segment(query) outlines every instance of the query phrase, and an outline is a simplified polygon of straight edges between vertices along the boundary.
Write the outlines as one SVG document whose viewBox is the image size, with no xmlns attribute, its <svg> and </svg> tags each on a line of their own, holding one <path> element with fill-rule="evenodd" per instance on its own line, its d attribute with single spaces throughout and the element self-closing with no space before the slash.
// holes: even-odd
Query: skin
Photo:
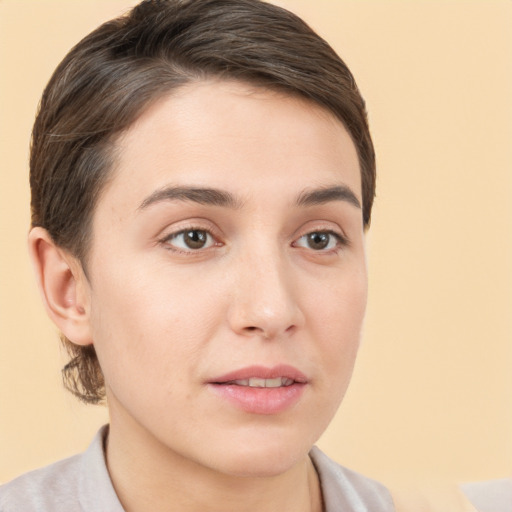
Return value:
<svg viewBox="0 0 512 512">
<path fill-rule="evenodd" d="M 63 333 L 76 344 L 94 344 L 105 376 L 111 423 L 107 452 L 108 466 L 116 490 L 126 511 L 203 510 L 322 510 L 318 479 L 307 454 L 335 414 L 348 386 L 359 344 L 367 297 L 367 274 L 361 208 L 361 181 L 356 149 L 342 123 L 320 107 L 307 101 L 237 83 L 211 81 L 188 85 L 151 105 L 116 144 L 117 161 L 113 176 L 100 197 L 93 219 L 93 239 L 87 262 L 87 278 L 78 262 L 55 246 L 40 227 L 31 232 L 30 245 L 48 311 Z M 214 377 L 255 364 L 270 367 L 280 364 L 292 365 L 308 377 L 301 397 L 293 406 L 276 414 L 248 414 L 212 392 L 208 384 Z M 216 189 L 229 194 L 233 204 L 203 204 L 160 192 L 171 187 Z M 353 194 L 355 201 L 342 194 L 305 204 L 297 200 L 310 191 L 338 187 Z M 191 248 L 184 230 L 206 239 L 204 246 Z"/>
</svg>

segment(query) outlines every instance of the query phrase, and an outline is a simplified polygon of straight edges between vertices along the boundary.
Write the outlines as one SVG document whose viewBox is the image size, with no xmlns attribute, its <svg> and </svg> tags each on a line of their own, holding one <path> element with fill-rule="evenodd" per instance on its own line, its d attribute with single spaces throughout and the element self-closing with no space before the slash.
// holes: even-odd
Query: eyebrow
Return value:
<svg viewBox="0 0 512 512">
<path fill-rule="evenodd" d="M 158 202 L 175 200 L 180 201 L 189 201 L 205 205 L 225 207 L 233 209 L 239 209 L 242 205 L 230 192 L 212 188 L 205 188 L 173 186 L 169 186 L 155 191 L 142 202 L 138 209 L 144 209 Z"/>
<path fill-rule="evenodd" d="M 340 185 L 338 186 L 328 187 L 302 192 L 297 199 L 296 204 L 303 207 L 319 205 L 334 201 L 345 201 L 360 209 L 361 209 L 361 203 L 353 191 L 347 185 Z"/>
<path fill-rule="evenodd" d="M 232 194 L 226 191 L 214 188 L 207 188 L 180 186 L 169 186 L 157 190 L 144 199 L 138 208 L 139 210 L 143 210 L 156 203 L 167 201 L 189 201 L 204 205 L 216 206 L 234 209 L 239 209 L 243 206 L 242 202 Z M 337 186 L 321 188 L 312 190 L 307 190 L 300 193 L 295 202 L 296 206 L 305 207 L 320 205 L 335 201 L 345 201 L 360 209 L 362 208 L 359 200 L 353 191 L 347 185 L 337 185 Z"/>
</svg>

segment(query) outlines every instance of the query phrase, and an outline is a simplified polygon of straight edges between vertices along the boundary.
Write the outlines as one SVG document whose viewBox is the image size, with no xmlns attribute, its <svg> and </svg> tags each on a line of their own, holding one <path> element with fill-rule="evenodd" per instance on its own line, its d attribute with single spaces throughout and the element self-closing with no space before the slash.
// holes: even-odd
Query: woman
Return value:
<svg viewBox="0 0 512 512">
<path fill-rule="evenodd" d="M 348 68 L 325 43 L 296 17 L 272 5 L 247 0 L 143 2 L 126 16 L 103 25 L 75 47 L 57 69 L 44 94 L 34 131 L 31 159 L 32 225 L 30 249 L 46 309 L 62 334 L 73 357 L 65 370 L 68 388 L 86 402 L 108 401 L 110 420 L 86 453 L 17 479 L 0 490 L 1 510 L 299 510 L 394 510 L 390 494 L 382 485 L 338 466 L 312 446 L 329 423 L 345 393 L 357 351 L 366 302 L 365 232 L 369 225 L 375 186 L 375 160 L 363 102 Z"/>
<path fill-rule="evenodd" d="M 111 418 L 87 453 L 6 486 L 4 508 L 46 509 L 82 507 L 93 510 L 194 510 L 258 509 L 329 510 L 345 501 L 348 511 L 363 503 L 371 510 L 391 510 L 391 499 L 385 487 L 336 466 L 318 451 L 308 453 L 333 416 L 346 390 L 357 350 L 366 301 L 366 273 L 364 233 L 369 223 L 375 183 L 374 155 L 362 99 L 348 69 L 335 53 L 297 17 L 273 5 L 245 0 L 189 2 L 143 2 L 126 16 L 105 24 L 79 43 L 58 67 L 43 96 L 34 130 L 31 159 L 32 225 L 30 249 L 47 312 L 60 329 L 73 356 L 66 369 L 68 387 L 83 400 L 94 403 L 106 397 Z"/>
</svg>

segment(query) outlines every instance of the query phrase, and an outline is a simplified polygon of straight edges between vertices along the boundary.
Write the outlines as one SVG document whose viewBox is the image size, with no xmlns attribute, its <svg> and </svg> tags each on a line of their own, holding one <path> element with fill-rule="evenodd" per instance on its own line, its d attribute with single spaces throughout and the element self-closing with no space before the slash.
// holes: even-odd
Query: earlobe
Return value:
<svg viewBox="0 0 512 512">
<path fill-rule="evenodd" d="M 89 320 L 89 302 L 88 283 L 80 263 L 76 258 L 63 249 L 57 246 L 47 231 L 40 227 L 35 227 L 30 231 L 28 239 L 29 253 L 36 274 L 36 278 L 47 313 L 62 333 L 72 342 L 79 345 L 87 345 L 92 344 Z"/>
</svg>

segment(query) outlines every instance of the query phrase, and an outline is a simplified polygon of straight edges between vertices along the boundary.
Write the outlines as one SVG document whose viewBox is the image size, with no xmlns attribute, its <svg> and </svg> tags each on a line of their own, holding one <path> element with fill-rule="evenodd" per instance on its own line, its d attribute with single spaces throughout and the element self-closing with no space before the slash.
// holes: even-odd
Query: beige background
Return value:
<svg viewBox="0 0 512 512">
<path fill-rule="evenodd" d="M 282 3 L 303 16 L 335 47 L 353 71 L 369 106 L 371 126 L 378 154 L 378 195 L 370 237 L 370 301 L 364 342 L 350 391 L 334 422 L 319 444 L 339 462 L 388 483 L 433 480 L 470 480 L 512 476 L 512 144 L 512 1 L 414 1 L 290 0 Z M 55 330 L 45 316 L 36 291 L 26 253 L 25 240 L 29 222 L 29 201 L 27 160 L 29 132 L 40 93 L 52 70 L 71 46 L 101 22 L 123 11 L 135 2 L 124 0 L 0 0 L 0 477 L 0 481 L 84 449 L 107 414 L 104 409 L 80 405 L 60 387 L 60 368 L 63 362 Z"/>
</svg>

